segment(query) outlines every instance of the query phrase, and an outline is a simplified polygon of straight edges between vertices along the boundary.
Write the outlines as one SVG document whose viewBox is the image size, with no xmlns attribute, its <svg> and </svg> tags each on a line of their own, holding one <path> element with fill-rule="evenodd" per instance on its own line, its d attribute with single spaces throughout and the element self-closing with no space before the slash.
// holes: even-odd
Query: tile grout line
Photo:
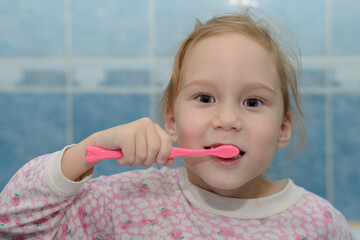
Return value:
<svg viewBox="0 0 360 240">
<path fill-rule="evenodd" d="M 156 22 L 155 17 L 156 19 L 155 12 L 156 4 L 155 0 L 149 0 L 148 3 L 148 10 L 149 32 L 149 36 L 148 34 L 149 40 L 149 82 L 150 88 L 149 95 L 150 99 L 149 108 L 150 118 L 155 121 L 157 120 L 157 106 L 156 108 L 157 100 L 157 91 L 155 90 L 156 86 L 156 31 Z"/>
<path fill-rule="evenodd" d="M 325 109 L 325 157 L 326 161 L 325 165 L 326 183 L 326 197 L 328 201 L 334 204 L 334 159 L 333 152 L 334 154 L 333 143 L 333 124 L 332 93 L 331 89 L 332 85 L 331 80 L 331 69 L 327 65 L 325 72 Z M 333 28 L 332 24 L 333 18 L 333 4 L 332 0 L 326 0 L 325 23 L 325 56 L 332 58 L 332 53 L 333 41 L 332 43 Z"/>
<path fill-rule="evenodd" d="M 66 118 L 66 144 L 72 144 L 74 141 L 74 110 L 73 87 L 73 73 L 72 50 L 72 26 L 71 28 L 72 21 L 71 4 L 72 4 L 71 0 L 65 0 L 64 4 L 65 6 L 64 12 L 65 36 L 65 49 L 66 53 L 65 57 L 66 75 L 66 81 L 65 85 L 66 93 L 66 114 L 65 112 Z"/>
</svg>

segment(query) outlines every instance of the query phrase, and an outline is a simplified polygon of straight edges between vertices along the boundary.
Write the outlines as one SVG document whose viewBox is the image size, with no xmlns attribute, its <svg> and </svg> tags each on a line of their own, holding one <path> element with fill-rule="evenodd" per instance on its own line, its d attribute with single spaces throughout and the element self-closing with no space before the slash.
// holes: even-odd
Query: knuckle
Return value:
<svg viewBox="0 0 360 240">
<path fill-rule="evenodd" d="M 146 117 L 140 119 L 141 123 L 145 125 L 152 124 L 152 120 L 150 118 Z"/>
</svg>

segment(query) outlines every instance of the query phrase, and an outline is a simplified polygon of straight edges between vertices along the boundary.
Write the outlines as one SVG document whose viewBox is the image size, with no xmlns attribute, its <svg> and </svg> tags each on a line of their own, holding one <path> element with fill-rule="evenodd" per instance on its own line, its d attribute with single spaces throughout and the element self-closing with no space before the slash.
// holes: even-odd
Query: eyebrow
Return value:
<svg viewBox="0 0 360 240">
<path fill-rule="evenodd" d="M 213 85 L 215 84 L 211 82 L 213 81 L 209 81 L 204 79 L 198 79 L 196 80 L 192 80 L 188 83 L 183 86 L 182 89 L 184 89 L 188 87 L 197 86 L 203 86 L 201 87 L 208 85 Z"/>
<path fill-rule="evenodd" d="M 256 82 L 254 83 L 249 83 L 244 86 L 243 89 L 248 90 L 265 90 L 275 95 L 276 93 L 276 91 L 270 87 L 262 83 Z M 210 85 L 211 86 L 215 84 L 211 81 L 206 80 L 202 79 L 197 79 L 199 80 L 193 80 L 188 83 L 184 85 L 183 89 L 194 86 L 200 86 L 202 87 L 208 85 Z"/>
<path fill-rule="evenodd" d="M 276 93 L 276 91 L 270 87 L 262 83 L 251 83 L 247 84 L 244 88 L 244 89 L 248 89 L 251 90 L 253 89 L 258 90 L 256 89 L 262 90 L 262 89 L 270 92 L 275 95 Z"/>
</svg>

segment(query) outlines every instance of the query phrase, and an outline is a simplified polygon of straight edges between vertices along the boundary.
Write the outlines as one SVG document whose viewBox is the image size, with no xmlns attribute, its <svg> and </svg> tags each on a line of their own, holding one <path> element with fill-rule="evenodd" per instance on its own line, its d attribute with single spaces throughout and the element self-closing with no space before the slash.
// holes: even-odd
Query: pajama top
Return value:
<svg viewBox="0 0 360 240">
<path fill-rule="evenodd" d="M 165 167 L 159 170 L 155 168 L 125 172 L 110 176 L 103 176 L 92 179 L 88 177 L 79 182 L 73 182 L 64 177 L 61 172 L 61 161 L 63 150 L 31 160 L 17 172 L 2 191 L 0 197 L 0 239 L 136 239 L 172 239 L 176 240 L 197 239 L 274 239 L 278 240 L 301 239 L 354 239 L 344 216 L 326 200 L 296 185 L 289 179 L 287 185 L 282 191 L 267 197 L 255 199 L 242 199 L 223 197 L 197 187 L 189 182 L 184 168 L 170 169 Z"/>
</svg>

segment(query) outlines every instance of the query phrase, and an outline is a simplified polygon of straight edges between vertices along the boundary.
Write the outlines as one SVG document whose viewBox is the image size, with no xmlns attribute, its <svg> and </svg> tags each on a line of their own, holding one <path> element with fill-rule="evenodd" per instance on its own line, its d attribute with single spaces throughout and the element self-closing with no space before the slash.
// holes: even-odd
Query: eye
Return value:
<svg viewBox="0 0 360 240">
<path fill-rule="evenodd" d="M 212 96 L 205 94 L 201 94 L 196 96 L 196 100 L 203 103 L 214 103 L 215 101 L 215 100 Z"/>
<path fill-rule="evenodd" d="M 258 107 L 262 105 L 263 103 L 260 99 L 256 98 L 248 98 L 250 99 L 246 99 L 243 103 L 244 106 L 253 108 L 254 107 Z"/>
</svg>

